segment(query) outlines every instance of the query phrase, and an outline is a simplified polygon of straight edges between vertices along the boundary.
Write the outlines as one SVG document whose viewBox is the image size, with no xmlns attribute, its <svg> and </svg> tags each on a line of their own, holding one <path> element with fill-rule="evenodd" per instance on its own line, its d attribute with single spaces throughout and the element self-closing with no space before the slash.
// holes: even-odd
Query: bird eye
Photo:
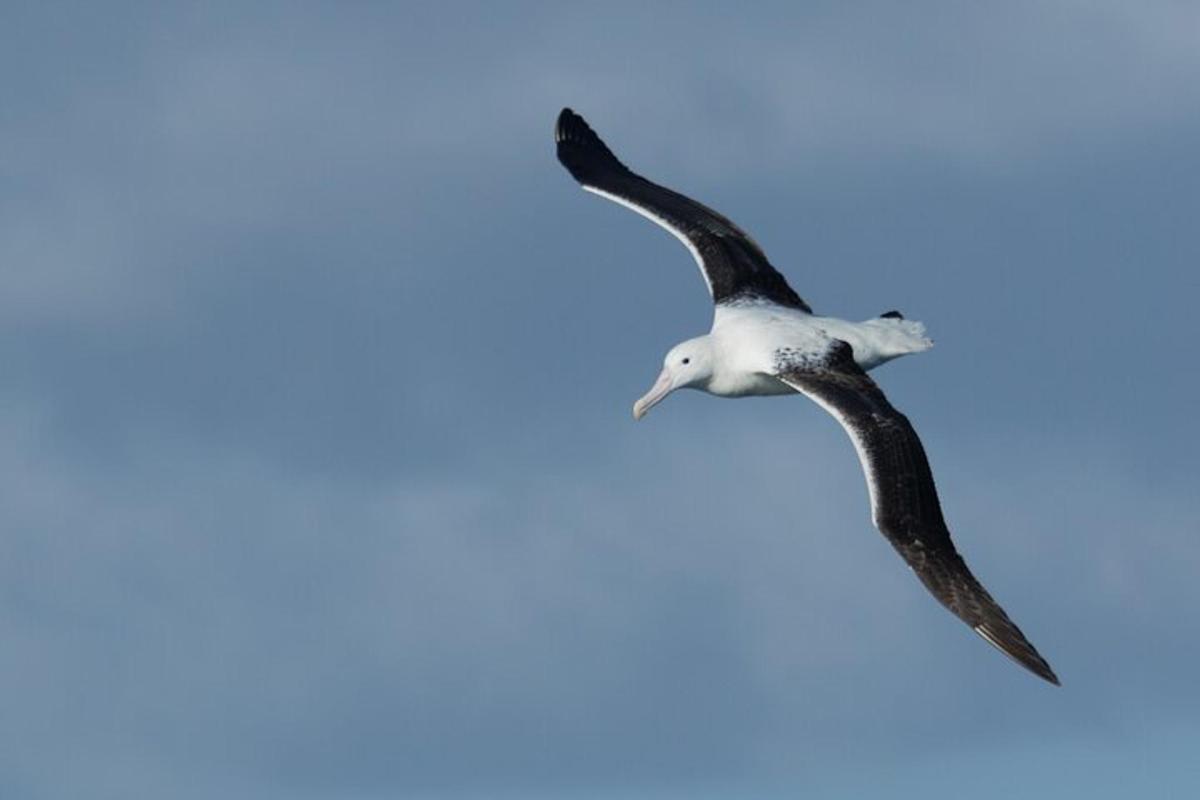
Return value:
<svg viewBox="0 0 1200 800">
<path fill-rule="evenodd" d="M 682 364 L 686 365 L 690 363 L 690 358 L 683 358 L 682 360 Z"/>
</svg>

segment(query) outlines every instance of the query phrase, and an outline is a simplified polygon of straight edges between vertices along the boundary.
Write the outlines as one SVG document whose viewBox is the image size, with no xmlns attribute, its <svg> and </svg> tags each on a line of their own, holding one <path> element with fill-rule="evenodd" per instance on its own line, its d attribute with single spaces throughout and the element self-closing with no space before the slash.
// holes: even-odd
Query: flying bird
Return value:
<svg viewBox="0 0 1200 800">
<path fill-rule="evenodd" d="M 643 178 L 622 164 L 582 117 L 566 107 L 558 117 L 555 134 L 558 159 L 584 189 L 626 207 L 668 230 L 691 252 L 708 286 L 715 308 L 710 333 L 677 344 L 666 355 L 661 373 L 650 390 L 633 405 L 633 416 L 639 419 L 677 389 L 697 389 L 721 397 L 803 394 L 830 413 L 847 431 L 860 459 L 867 482 L 873 522 L 936 599 L 994 647 L 1047 682 L 1060 684 L 1051 667 L 970 571 L 951 540 L 924 448 L 908 419 L 892 406 L 867 371 L 892 359 L 932 347 L 922 325 L 893 311 L 859 323 L 815 314 L 772 265 L 754 240 L 723 215 L 685 196 Z"/>
</svg>

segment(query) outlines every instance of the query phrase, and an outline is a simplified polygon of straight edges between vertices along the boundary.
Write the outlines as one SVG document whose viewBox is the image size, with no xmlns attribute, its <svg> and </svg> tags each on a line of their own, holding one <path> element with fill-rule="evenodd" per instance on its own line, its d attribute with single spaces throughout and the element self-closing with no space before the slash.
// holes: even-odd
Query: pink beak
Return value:
<svg viewBox="0 0 1200 800">
<path fill-rule="evenodd" d="M 665 367 L 651 389 L 633 405 L 633 415 L 635 420 L 639 420 L 655 405 L 665 398 L 674 388 L 672 376 Z"/>
</svg>

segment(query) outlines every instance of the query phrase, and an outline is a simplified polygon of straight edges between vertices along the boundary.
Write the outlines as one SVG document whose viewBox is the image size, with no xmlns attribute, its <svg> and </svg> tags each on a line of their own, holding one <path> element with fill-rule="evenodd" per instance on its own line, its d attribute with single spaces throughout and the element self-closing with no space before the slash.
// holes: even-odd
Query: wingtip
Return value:
<svg viewBox="0 0 1200 800">
<path fill-rule="evenodd" d="M 1013 661 L 1047 682 L 1055 686 L 1061 686 L 1061 682 L 1049 664 L 1015 626 L 1011 628 L 1016 635 L 1015 639 L 1010 635 L 1004 635 L 997 631 L 993 631 L 986 623 L 974 627 L 973 630 L 982 638 Z"/>
<path fill-rule="evenodd" d="M 1043 658 L 1041 665 L 1043 669 L 1034 673 L 1049 683 L 1057 687 L 1061 687 L 1061 681 L 1047 662 Z"/>
<path fill-rule="evenodd" d="M 1049 665 L 1043 659 L 1040 664 L 1028 664 L 1023 661 L 1019 662 L 1031 672 L 1048 683 L 1061 688 L 1061 681 Z"/>
<path fill-rule="evenodd" d="M 566 129 L 572 118 L 576 115 L 570 107 L 564 107 L 557 116 L 554 130 L 554 137 L 556 142 L 561 142 L 565 137 Z"/>
<path fill-rule="evenodd" d="M 568 140 L 575 140 L 583 138 L 587 133 L 594 134 L 582 116 L 578 114 L 570 107 L 563 107 L 556 120 L 555 129 L 555 140 L 558 144 Z"/>
<path fill-rule="evenodd" d="M 588 185 L 604 175 L 623 174 L 629 172 L 599 137 L 582 116 L 569 107 L 564 107 L 559 113 L 555 127 L 555 140 L 559 160 L 581 184 Z"/>
</svg>

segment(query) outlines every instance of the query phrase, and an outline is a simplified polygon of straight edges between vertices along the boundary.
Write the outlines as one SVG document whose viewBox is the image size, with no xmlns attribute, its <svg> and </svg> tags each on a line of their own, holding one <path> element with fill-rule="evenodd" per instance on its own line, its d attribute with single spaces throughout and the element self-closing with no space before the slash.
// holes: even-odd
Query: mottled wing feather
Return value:
<svg viewBox="0 0 1200 800">
<path fill-rule="evenodd" d="M 998 649 L 1023 666 L 1053 684 L 1060 683 L 1049 665 L 977 580 L 955 548 L 942 514 L 933 478 L 921 441 L 909 421 L 890 404 L 880 389 L 854 361 L 851 345 L 834 339 L 828 351 L 817 357 L 799 358 L 782 350 L 779 355 L 778 377 L 828 410 L 846 428 L 859 454 L 868 483 L 874 522 L 936 599 Z"/>
<path fill-rule="evenodd" d="M 807 312 L 812 311 L 770 263 L 760 248 L 749 236 L 721 214 L 683 195 L 656 184 L 634 173 L 621 163 L 581 116 L 565 108 L 558 118 L 555 133 L 558 159 L 584 188 L 626 206 L 668 229 L 688 247 L 698 263 L 716 304 L 747 298 L 765 300 Z"/>
</svg>

